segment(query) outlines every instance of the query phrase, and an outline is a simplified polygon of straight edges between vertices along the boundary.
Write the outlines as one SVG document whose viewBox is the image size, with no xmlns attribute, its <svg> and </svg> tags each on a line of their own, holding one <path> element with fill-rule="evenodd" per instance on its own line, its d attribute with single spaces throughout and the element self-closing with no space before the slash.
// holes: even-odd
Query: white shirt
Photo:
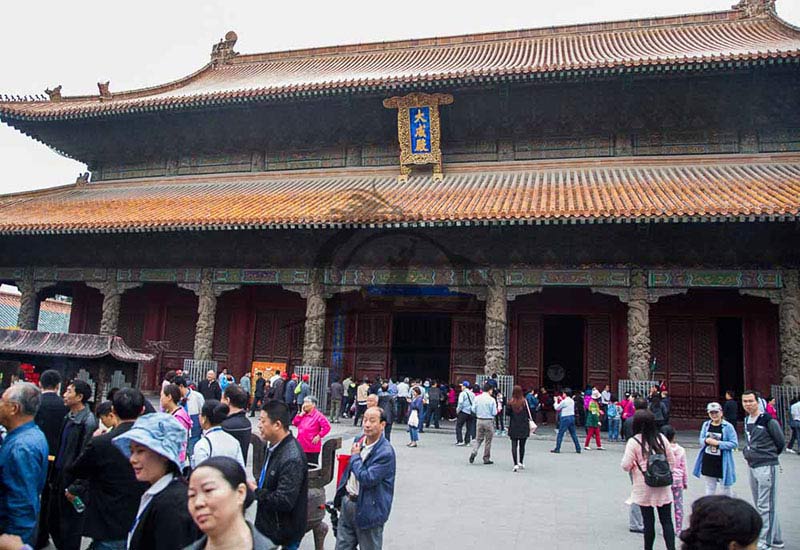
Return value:
<svg viewBox="0 0 800 550">
<path fill-rule="evenodd" d="M 792 419 L 796 421 L 800 421 L 800 401 L 797 402 L 790 407 L 790 412 Z"/>
<path fill-rule="evenodd" d="M 601 403 L 606 404 L 610 403 L 611 398 L 611 394 L 610 391 L 608 391 L 604 390 L 601 394 L 601 399 L 602 397 Z"/>
<path fill-rule="evenodd" d="M 354 474 L 351 471 L 346 487 L 347 492 L 356 497 L 359 493 L 359 483 Z M 366 460 L 375 444 L 380 440 L 380 438 L 373 443 L 369 445 L 366 444 L 361 447 L 360 455 L 362 460 Z"/>
<path fill-rule="evenodd" d="M 205 400 L 203 396 L 199 391 L 194 391 L 190 390 L 186 397 L 187 413 L 191 416 L 196 415 L 200 415 L 200 413 L 204 404 Z"/>
<path fill-rule="evenodd" d="M 575 414 L 575 402 L 571 397 L 567 397 L 555 405 L 555 410 L 561 412 L 561 417 L 574 416 Z"/>
<path fill-rule="evenodd" d="M 192 469 L 196 469 L 204 461 L 209 458 L 217 456 L 225 456 L 235 459 L 245 470 L 248 480 L 252 479 L 252 473 L 246 467 L 244 462 L 240 444 L 233 436 L 223 431 L 222 426 L 216 426 L 204 432 L 203 437 L 196 443 L 191 460 Z"/>
<path fill-rule="evenodd" d="M 143 514 L 154 497 L 164 490 L 172 481 L 174 477 L 174 473 L 168 473 L 161 478 L 148 489 L 142 496 L 140 500 L 140 505 L 134 523 L 129 532 L 127 540 L 127 548 L 130 548 L 130 543 L 133 535 Z"/>
<path fill-rule="evenodd" d="M 410 397 L 410 388 L 408 384 L 404 382 L 399 382 L 397 386 L 398 397 L 405 398 Z"/>
</svg>

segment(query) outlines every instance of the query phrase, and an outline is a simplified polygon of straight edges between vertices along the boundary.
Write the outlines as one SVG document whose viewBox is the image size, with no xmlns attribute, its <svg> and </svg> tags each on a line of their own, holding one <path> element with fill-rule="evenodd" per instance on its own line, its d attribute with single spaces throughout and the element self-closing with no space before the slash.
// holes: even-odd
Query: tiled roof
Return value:
<svg viewBox="0 0 800 550">
<path fill-rule="evenodd" d="M 160 86 L 127 92 L 111 93 L 111 97 L 89 96 L 65 98 L 60 101 L 0 102 L 0 118 L 69 118 L 209 105 L 368 89 L 394 90 L 399 87 L 439 87 L 452 85 L 455 80 L 510 79 L 569 71 L 595 71 L 638 70 L 649 67 L 702 66 L 709 63 L 730 62 L 734 64 L 754 60 L 797 60 L 800 56 L 800 31 L 770 13 L 769 0 L 745 0 L 744 4 L 757 6 L 758 15 L 746 14 L 746 8 L 704 14 L 471 35 L 236 56 L 221 63 L 211 63 L 186 78 Z"/>
<path fill-rule="evenodd" d="M 5 353 L 19 355 L 67 357 L 94 359 L 109 356 L 121 361 L 138 363 L 153 360 L 153 355 L 139 353 L 128 347 L 121 337 L 89 334 L 59 333 L 50 333 L 45 331 L 7 330 L 0 329 L 0 353 Z"/>
<path fill-rule="evenodd" d="M 63 333 L 68 333 L 71 308 L 69 303 L 49 299 L 41 302 L 38 323 L 39 329 L 46 332 Z M 0 292 L 0 328 L 17 327 L 20 302 L 20 295 L 4 292 Z"/>
<path fill-rule="evenodd" d="M 0 196 L 0 233 L 136 232 L 181 229 L 230 229 L 247 228 L 423 225 L 427 226 L 492 222 L 529 223 L 572 223 L 579 221 L 661 220 L 791 218 L 800 215 L 800 153 L 781 154 L 593 159 L 474 165 L 445 165 L 445 180 L 435 184 L 429 175 L 414 175 L 405 183 L 397 183 L 397 168 L 368 168 L 295 172 L 171 177 L 71 185 L 54 189 Z"/>
</svg>

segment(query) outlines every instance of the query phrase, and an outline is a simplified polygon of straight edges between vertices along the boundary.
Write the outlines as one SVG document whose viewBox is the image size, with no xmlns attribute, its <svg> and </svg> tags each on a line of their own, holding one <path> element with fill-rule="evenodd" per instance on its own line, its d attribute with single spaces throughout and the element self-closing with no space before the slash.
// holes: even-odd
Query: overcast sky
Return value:
<svg viewBox="0 0 800 550">
<path fill-rule="evenodd" d="M 5 52 L 0 79 L 0 94 L 41 94 L 45 88 L 61 84 L 63 95 L 98 94 L 96 82 L 110 80 L 112 92 L 160 84 L 189 74 L 208 62 L 211 46 L 229 30 L 236 30 L 239 39 L 235 50 L 246 54 L 308 47 L 449 35 L 721 10 L 728 9 L 735 0 L 612 0 L 506 1 L 441 0 L 418 2 L 381 2 L 357 0 L 290 2 L 263 1 L 141 0 L 134 2 L 40 0 L 35 2 L 3 2 L 3 39 Z M 0 123 L 0 194 L 72 183 L 84 165 L 62 157 L 7 126 Z M 800 0 L 778 0 L 778 15 L 800 27 Z"/>
</svg>

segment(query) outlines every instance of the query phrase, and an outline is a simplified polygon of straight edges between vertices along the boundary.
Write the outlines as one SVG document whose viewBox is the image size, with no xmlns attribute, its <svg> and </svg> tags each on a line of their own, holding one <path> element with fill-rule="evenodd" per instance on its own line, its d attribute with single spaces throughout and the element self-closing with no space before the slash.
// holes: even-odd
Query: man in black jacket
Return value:
<svg viewBox="0 0 800 550">
<path fill-rule="evenodd" d="M 127 388 L 117 391 L 113 398 L 113 411 L 121 422 L 112 430 L 90 440 L 81 454 L 66 470 L 67 483 L 77 479 L 85 481 L 88 486 L 83 535 L 93 539 L 93 547 L 125 548 L 127 536 L 137 514 L 141 496 L 148 487 L 146 483 L 138 482 L 129 461 L 112 442 L 113 438 L 126 432 L 132 427 L 135 420 L 143 413 L 145 398 L 139 390 Z M 67 500 L 71 500 L 75 497 L 68 493 Z"/>
<path fill-rule="evenodd" d="M 255 416 L 255 411 L 260 409 L 263 405 L 266 394 L 266 382 L 261 372 L 257 370 L 256 376 L 253 400 L 250 413 L 251 417 Z"/>
<path fill-rule="evenodd" d="M 78 512 L 72 503 L 66 497 L 67 491 L 83 499 L 88 498 L 85 485 L 79 480 L 71 484 L 65 471 L 79 456 L 97 428 L 97 421 L 86 404 L 91 397 L 91 387 L 83 380 L 75 379 L 68 385 L 64 395 L 64 403 L 69 411 L 63 421 L 59 439 L 60 444 L 54 463 L 53 489 L 50 496 L 48 526 L 56 547 L 60 550 L 78 550 L 80 546 L 84 515 Z"/>
<path fill-rule="evenodd" d="M 290 412 L 286 404 L 278 401 L 269 401 L 264 406 L 259 418 L 259 429 L 262 437 L 267 443 L 266 456 L 256 491 L 257 511 L 255 522 L 256 528 L 274 543 L 280 545 L 287 550 L 297 550 L 305 532 L 307 520 L 308 480 L 306 457 L 300 445 L 289 430 Z"/>
<path fill-rule="evenodd" d="M 213 399 L 220 401 L 222 393 L 220 386 L 216 379 L 216 373 L 212 370 L 208 370 L 206 380 L 201 381 L 198 387 L 198 391 L 202 394 L 205 400 Z"/>
<path fill-rule="evenodd" d="M 46 437 L 49 449 L 49 455 L 47 481 L 41 497 L 40 513 L 36 548 L 43 548 L 47 546 L 49 537 L 48 514 L 54 471 L 53 466 L 58 449 L 62 423 L 68 411 L 63 399 L 59 394 L 62 378 L 58 371 L 50 369 L 43 372 L 40 377 L 39 383 L 42 390 L 41 403 L 34 420 Z"/>
<path fill-rule="evenodd" d="M 246 415 L 247 395 L 241 387 L 234 384 L 228 385 L 223 393 L 222 402 L 228 405 L 230 410 L 228 416 L 221 424 L 224 431 L 234 437 L 240 444 L 244 461 L 247 464 L 248 453 L 251 440 L 252 430 L 252 425 Z"/>
</svg>

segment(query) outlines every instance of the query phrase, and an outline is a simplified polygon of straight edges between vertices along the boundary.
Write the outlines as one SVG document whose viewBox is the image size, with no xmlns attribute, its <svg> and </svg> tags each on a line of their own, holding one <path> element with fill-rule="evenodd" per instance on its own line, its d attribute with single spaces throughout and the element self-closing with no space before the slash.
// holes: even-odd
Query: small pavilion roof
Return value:
<svg viewBox="0 0 800 550">
<path fill-rule="evenodd" d="M 11 329 L 0 329 L 0 354 L 39 356 L 64 357 L 83 359 L 98 359 L 103 357 L 110 356 L 120 361 L 136 363 L 149 361 L 153 359 L 152 355 L 137 352 L 128 347 L 121 337 L 89 334 L 59 333 Z"/>
<path fill-rule="evenodd" d="M 439 89 L 467 82 L 525 79 L 571 73 L 607 75 L 630 71 L 668 71 L 717 66 L 732 67 L 753 63 L 798 61 L 800 57 L 800 30 L 779 19 L 774 10 L 774 0 L 743 0 L 730 10 L 700 14 L 423 39 L 329 47 L 259 54 L 240 55 L 233 50 L 237 38 L 233 32 L 213 48 L 211 62 L 193 74 L 173 82 L 149 88 L 115 93 L 106 83 L 95 96 L 61 97 L 60 90 L 48 100 L 0 101 L 0 120 L 59 120 L 271 100 L 339 93 L 381 90 L 391 93 L 404 88 Z"/>
<path fill-rule="evenodd" d="M 397 167 L 166 177 L 76 184 L 37 191 L 0 196 L 0 234 L 40 234 L 294 228 L 389 227 L 502 224 L 651 222 L 781 220 L 800 217 L 800 153 L 773 154 L 637 157 L 501 163 L 445 165 L 445 180 L 435 183 L 428 174 L 413 174 L 405 184 L 397 182 Z"/>
</svg>

